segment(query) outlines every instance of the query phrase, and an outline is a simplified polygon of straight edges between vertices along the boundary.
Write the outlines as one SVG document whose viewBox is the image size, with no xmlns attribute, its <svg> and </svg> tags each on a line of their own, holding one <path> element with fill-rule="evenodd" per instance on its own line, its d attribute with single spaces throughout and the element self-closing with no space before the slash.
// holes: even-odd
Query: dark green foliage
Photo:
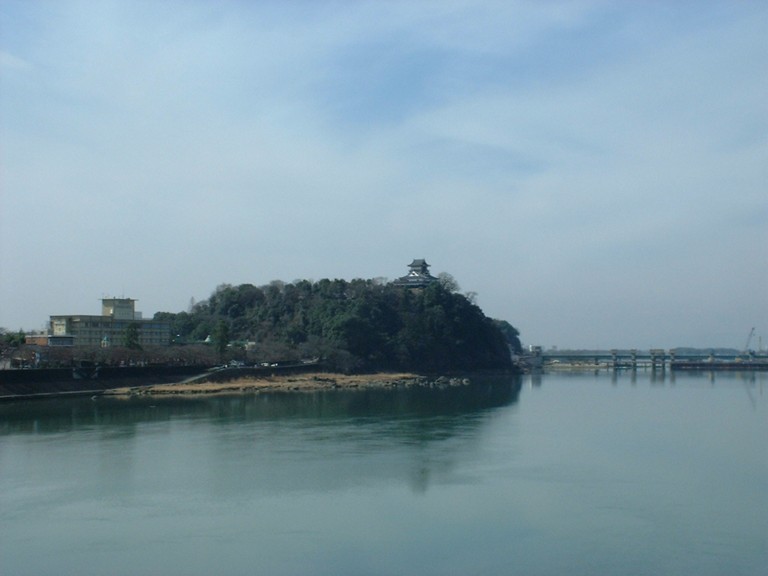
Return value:
<svg viewBox="0 0 768 576">
<path fill-rule="evenodd" d="M 217 324 L 212 337 L 216 351 L 220 359 L 223 359 L 230 342 L 230 331 L 228 323 L 222 319 Z"/>
<path fill-rule="evenodd" d="M 521 342 L 519 338 L 519 331 L 508 322 L 503 320 L 494 320 L 493 322 L 505 337 L 512 351 L 517 354 L 522 354 L 523 351 Z"/>
<path fill-rule="evenodd" d="M 24 344 L 26 337 L 25 333 L 21 329 L 17 332 L 6 331 L 4 328 L 0 328 L 0 343 L 3 347 L 7 346 L 16 348 Z"/>
<path fill-rule="evenodd" d="M 511 364 L 508 340 L 493 320 L 487 318 L 474 303 L 441 283 L 436 283 L 422 290 L 409 290 L 371 280 L 356 279 L 351 281 L 324 279 L 316 282 L 303 280 L 288 284 L 276 281 L 260 288 L 249 284 L 237 286 L 221 284 L 207 301 L 197 303 L 190 311 L 176 314 L 160 313 L 156 316 L 171 321 L 175 339 L 180 342 L 200 342 L 210 335 L 218 348 L 225 327 L 228 342 L 250 342 L 254 361 L 294 360 L 320 357 L 333 368 L 345 371 L 391 369 L 421 371 L 439 371 L 510 368 Z"/>
<path fill-rule="evenodd" d="M 127 328 L 124 335 L 124 341 L 123 343 L 125 347 L 131 350 L 141 350 L 142 348 L 139 341 L 139 324 L 135 323 L 130 323 Z"/>
</svg>

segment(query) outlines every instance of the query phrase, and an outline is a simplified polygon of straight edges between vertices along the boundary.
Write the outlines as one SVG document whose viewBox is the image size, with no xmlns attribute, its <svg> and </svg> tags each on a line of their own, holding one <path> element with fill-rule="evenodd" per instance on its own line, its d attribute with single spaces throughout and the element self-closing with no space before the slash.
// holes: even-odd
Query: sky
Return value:
<svg viewBox="0 0 768 576">
<path fill-rule="evenodd" d="M 744 347 L 752 326 L 756 335 L 750 347 L 768 346 L 768 2 L 759 1 L 370 1 L 68 1 L 4 0 L 0 5 L 0 327 L 44 330 L 50 315 L 99 314 L 103 296 L 132 297 L 146 318 L 159 311 L 179 312 L 210 295 L 218 285 L 330 278 L 398 278 L 414 258 L 426 258 L 434 275 L 448 272 L 490 317 L 507 320 L 520 331 L 523 344 L 563 348 Z"/>
</svg>

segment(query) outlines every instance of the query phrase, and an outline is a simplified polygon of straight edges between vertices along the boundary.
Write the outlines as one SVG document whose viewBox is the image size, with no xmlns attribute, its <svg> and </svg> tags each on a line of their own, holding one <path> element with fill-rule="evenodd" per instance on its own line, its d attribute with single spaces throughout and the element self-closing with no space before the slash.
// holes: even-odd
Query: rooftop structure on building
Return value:
<svg viewBox="0 0 768 576">
<path fill-rule="evenodd" d="M 430 266 L 425 259 L 414 259 L 409 266 L 409 271 L 407 275 L 399 278 L 394 281 L 394 285 L 411 288 L 423 288 L 439 280 L 428 272 Z"/>
<path fill-rule="evenodd" d="M 168 345 L 170 341 L 170 323 L 166 321 L 143 320 L 141 312 L 135 310 L 135 299 L 125 298 L 103 298 L 102 303 L 102 315 L 60 315 L 50 316 L 49 345 L 56 345 L 97 346 L 106 347 L 123 345 L 129 326 L 135 324 L 137 328 L 139 345 L 143 346 Z"/>
<path fill-rule="evenodd" d="M 141 320 L 141 312 L 135 311 L 135 303 L 137 300 L 129 298 L 104 298 L 102 301 L 102 316 L 108 316 L 120 320 Z"/>
</svg>

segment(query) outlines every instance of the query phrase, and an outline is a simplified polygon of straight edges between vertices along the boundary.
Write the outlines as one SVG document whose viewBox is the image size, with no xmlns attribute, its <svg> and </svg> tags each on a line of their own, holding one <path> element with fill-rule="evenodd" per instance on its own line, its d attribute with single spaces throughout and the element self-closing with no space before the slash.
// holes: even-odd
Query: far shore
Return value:
<svg viewBox="0 0 768 576">
<path fill-rule="evenodd" d="M 469 380 L 465 378 L 454 378 L 440 377 L 436 379 L 430 379 L 424 376 L 412 373 L 380 373 L 351 375 L 335 373 L 319 372 L 315 373 L 276 375 L 260 377 L 249 377 L 223 382 L 204 382 L 159 384 L 109 389 L 103 392 L 104 396 L 130 397 L 137 396 L 210 394 L 251 393 L 289 391 L 316 391 L 342 389 L 374 389 L 423 386 L 428 387 L 438 387 L 457 386 L 469 384 Z"/>
</svg>

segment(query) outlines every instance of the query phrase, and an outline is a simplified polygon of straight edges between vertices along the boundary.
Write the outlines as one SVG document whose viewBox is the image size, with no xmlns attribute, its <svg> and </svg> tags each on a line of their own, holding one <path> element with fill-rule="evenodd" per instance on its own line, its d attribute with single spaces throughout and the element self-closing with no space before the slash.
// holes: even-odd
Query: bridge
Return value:
<svg viewBox="0 0 768 576">
<path fill-rule="evenodd" d="M 635 349 L 623 350 L 616 349 L 596 351 L 545 351 L 540 347 L 532 346 L 529 355 L 529 360 L 534 367 L 592 368 L 623 369 L 651 368 L 653 370 L 664 370 L 668 368 L 672 370 L 768 370 L 768 355 L 757 355 L 753 352 L 741 354 L 735 353 L 727 354 L 711 352 L 684 352 L 673 349 L 668 350 L 662 349 L 639 350 Z"/>
</svg>

